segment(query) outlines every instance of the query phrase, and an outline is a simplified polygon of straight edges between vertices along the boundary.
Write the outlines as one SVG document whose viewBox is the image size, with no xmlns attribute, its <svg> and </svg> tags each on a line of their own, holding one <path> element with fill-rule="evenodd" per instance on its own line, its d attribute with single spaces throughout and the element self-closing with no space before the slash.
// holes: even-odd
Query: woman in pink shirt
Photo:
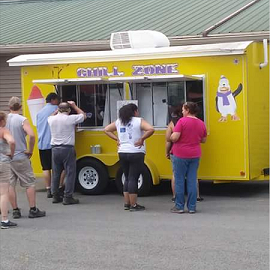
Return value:
<svg viewBox="0 0 270 270">
<path fill-rule="evenodd" d="M 191 214 L 196 212 L 197 186 L 197 172 L 201 155 L 201 150 L 200 143 L 205 143 L 207 135 L 206 128 L 204 122 L 197 118 L 196 115 L 198 112 L 198 104 L 191 102 L 187 102 L 183 105 L 182 110 L 183 116 L 177 123 L 170 138 L 173 143 L 172 151 L 173 153 L 173 168 L 175 179 L 175 189 L 176 193 L 175 206 L 171 210 L 172 213 L 184 213 L 185 199 L 185 180 L 187 183 L 187 192 L 188 196 L 187 201 L 187 206 L 188 210 Z"/>
</svg>

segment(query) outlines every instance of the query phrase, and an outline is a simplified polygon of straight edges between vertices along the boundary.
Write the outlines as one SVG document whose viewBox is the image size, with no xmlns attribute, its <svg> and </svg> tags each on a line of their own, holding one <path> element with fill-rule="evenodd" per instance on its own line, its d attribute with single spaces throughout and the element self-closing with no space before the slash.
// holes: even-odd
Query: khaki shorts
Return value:
<svg viewBox="0 0 270 270">
<path fill-rule="evenodd" d="M 10 177 L 11 173 L 10 164 L 9 162 L 0 162 L 0 184 L 3 183 L 9 183 L 10 181 Z"/>
<path fill-rule="evenodd" d="M 23 158 L 25 159 L 15 160 L 11 161 L 10 164 L 11 168 L 10 185 L 14 187 L 15 187 L 18 179 L 20 182 L 20 186 L 23 187 L 28 188 L 34 186 L 36 181 L 30 161 L 28 158 Z"/>
</svg>

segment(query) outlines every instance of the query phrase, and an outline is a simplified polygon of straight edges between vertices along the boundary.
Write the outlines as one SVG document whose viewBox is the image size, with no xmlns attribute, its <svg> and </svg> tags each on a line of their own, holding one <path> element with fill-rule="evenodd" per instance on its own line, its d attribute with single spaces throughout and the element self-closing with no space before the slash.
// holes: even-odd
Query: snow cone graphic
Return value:
<svg viewBox="0 0 270 270">
<path fill-rule="evenodd" d="M 32 88 L 30 95 L 27 101 L 29 112 L 30 110 L 31 119 L 34 126 L 36 126 L 36 117 L 38 112 L 42 109 L 45 104 L 45 100 L 41 93 L 40 89 L 36 86 L 34 85 Z"/>
</svg>

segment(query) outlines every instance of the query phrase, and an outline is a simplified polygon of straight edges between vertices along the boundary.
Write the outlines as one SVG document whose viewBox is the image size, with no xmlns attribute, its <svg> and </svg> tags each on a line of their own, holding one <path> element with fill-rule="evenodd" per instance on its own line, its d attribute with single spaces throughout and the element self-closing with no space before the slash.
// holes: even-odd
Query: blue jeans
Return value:
<svg viewBox="0 0 270 270">
<path fill-rule="evenodd" d="M 186 183 L 188 199 L 187 197 L 187 206 L 188 210 L 196 210 L 197 190 L 197 172 L 199 165 L 199 158 L 180 158 L 173 155 L 173 170 L 175 178 L 175 193 L 176 191 L 175 206 L 179 209 L 184 210 L 185 202 L 185 183 Z"/>
</svg>

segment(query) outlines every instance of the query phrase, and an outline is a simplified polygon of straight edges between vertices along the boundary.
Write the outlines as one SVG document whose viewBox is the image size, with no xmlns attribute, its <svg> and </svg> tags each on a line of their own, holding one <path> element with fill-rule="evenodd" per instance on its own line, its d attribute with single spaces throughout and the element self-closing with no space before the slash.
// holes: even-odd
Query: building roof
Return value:
<svg viewBox="0 0 270 270">
<path fill-rule="evenodd" d="M 61 44 L 91 42 L 101 45 L 105 40 L 108 47 L 108 41 L 112 32 L 146 29 L 160 31 L 173 40 L 186 37 L 216 36 L 229 34 L 234 35 L 263 33 L 269 35 L 269 0 L 206 0 L 202 1 L 196 0 L 172 0 L 168 1 L 160 0 L 47 0 L 1 0 L 0 5 L 0 50 L 13 45 L 22 46 L 29 44 Z"/>
</svg>

